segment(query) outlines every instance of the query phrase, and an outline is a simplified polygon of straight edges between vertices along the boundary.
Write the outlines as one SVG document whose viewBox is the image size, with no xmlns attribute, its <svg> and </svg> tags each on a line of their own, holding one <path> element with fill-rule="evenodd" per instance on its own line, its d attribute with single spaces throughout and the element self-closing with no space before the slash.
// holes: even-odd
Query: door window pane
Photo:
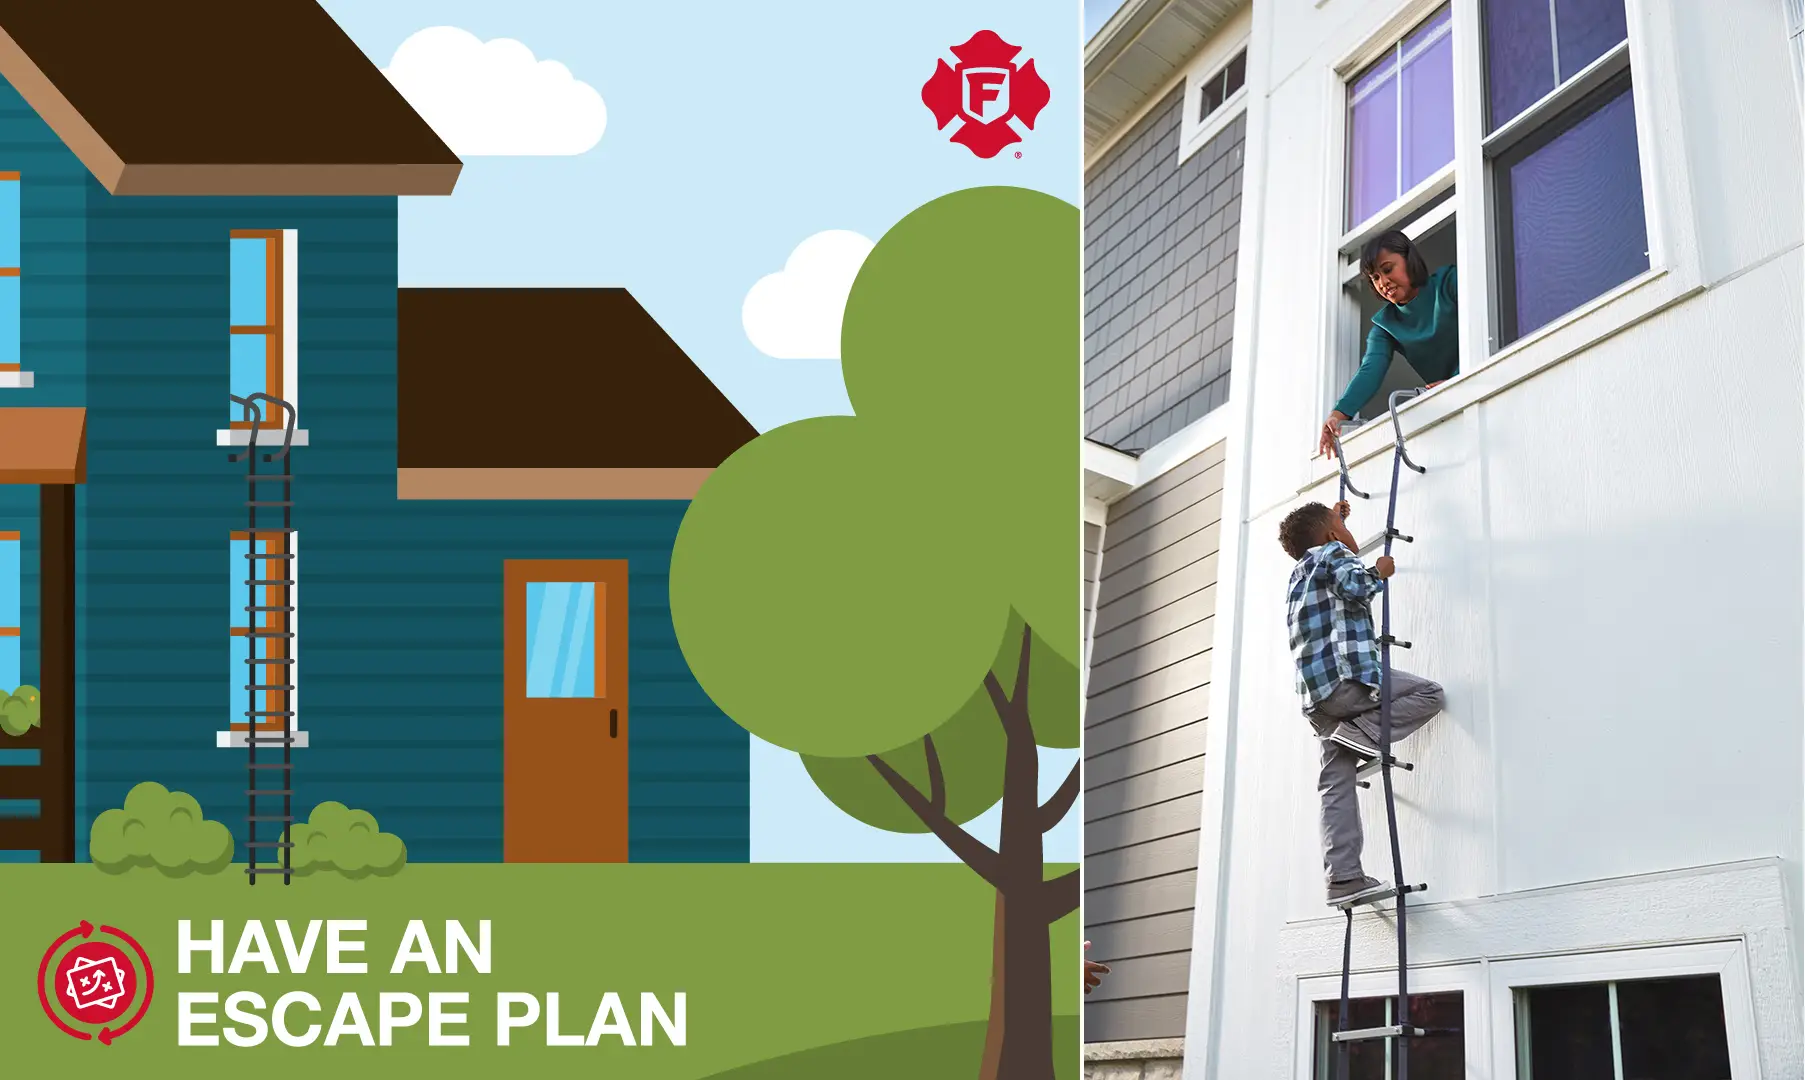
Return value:
<svg viewBox="0 0 1805 1080">
<path fill-rule="evenodd" d="M 1583 102 L 1573 110 L 1578 122 L 1552 124 L 1549 137 L 1537 136 L 1499 160 L 1502 203 L 1508 210 L 1510 225 L 1504 232 L 1507 303 L 1504 307 L 1503 343 L 1508 344 L 1649 269 L 1649 259 L 1633 98 L 1627 77 L 1618 79 L 1599 96 L 1602 106 Z"/>
<path fill-rule="evenodd" d="M 1496 130 L 1627 38 L 1627 23 L 1624 0 L 1484 0 L 1484 21 L 1489 128 Z"/>
<path fill-rule="evenodd" d="M 526 695 L 535 698 L 587 698 L 596 696 L 596 584 L 592 582 L 531 582 L 527 583 L 526 641 Z"/>
<path fill-rule="evenodd" d="M 1355 78 L 1349 87 L 1348 228 L 1363 222 L 1453 160 L 1453 126 L 1451 9 L 1445 5 Z"/>
<path fill-rule="evenodd" d="M 1617 989 L 1624 1078 L 1638 1080 L 1721 1080 L 1732 1075 L 1720 980 L 1715 975 L 1619 983 Z"/>
<path fill-rule="evenodd" d="M 1715 975 L 1576 985 L 1542 986 L 1520 991 L 1517 1032 L 1518 1074 L 1523 1080 L 1587 1080 L 1619 1076 L 1627 1080 L 1721 1080 L 1732 1075 L 1720 982 Z"/>
<path fill-rule="evenodd" d="M 1466 1080 L 1463 994 L 1457 992 L 1410 994 L 1410 1022 L 1414 1026 L 1443 1032 L 1410 1040 L 1408 1075 L 1414 1080 Z M 1348 1043 L 1348 1080 L 1392 1080 L 1396 1075 L 1395 1040 L 1374 1039 Z M 1331 1038 L 1338 1026 L 1339 1000 L 1318 1003 L 1316 1018 L 1316 1080 L 1336 1080 L 1339 1047 Z M 1397 1023 L 1392 997 L 1350 999 L 1348 1030 L 1382 1027 Z"/>
</svg>

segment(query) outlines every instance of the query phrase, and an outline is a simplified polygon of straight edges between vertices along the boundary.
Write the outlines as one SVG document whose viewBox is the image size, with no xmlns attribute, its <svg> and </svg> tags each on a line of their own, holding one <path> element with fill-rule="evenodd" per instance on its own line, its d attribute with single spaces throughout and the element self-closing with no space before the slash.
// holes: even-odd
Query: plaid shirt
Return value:
<svg viewBox="0 0 1805 1080">
<path fill-rule="evenodd" d="M 1288 586 L 1288 616 L 1290 643 L 1297 665 L 1297 692 L 1304 697 L 1306 710 L 1328 696 L 1343 679 L 1378 687 L 1381 679 L 1380 659 L 1369 602 L 1384 586 L 1384 582 L 1341 543 L 1332 540 L 1309 551 L 1294 567 Z"/>
</svg>

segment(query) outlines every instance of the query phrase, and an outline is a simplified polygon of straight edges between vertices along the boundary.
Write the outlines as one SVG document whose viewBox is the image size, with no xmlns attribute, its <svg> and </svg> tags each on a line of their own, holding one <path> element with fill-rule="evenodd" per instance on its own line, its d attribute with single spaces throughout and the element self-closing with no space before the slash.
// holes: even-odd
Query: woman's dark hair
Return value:
<svg viewBox="0 0 1805 1080">
<path fill-rule="evenodd" d="M 1403 257 L 1409 279 L 1413 287 L 1421 289 L 1427 283 L 1429 272 L 1425 261 L 1409 237 L 1400 230 L 1391 230 L 1367 242 L 1362 251 L 1360 267 L 1363 274 L 1370 280 L 1383 253 L 1389 252 Z"/>
</svg>

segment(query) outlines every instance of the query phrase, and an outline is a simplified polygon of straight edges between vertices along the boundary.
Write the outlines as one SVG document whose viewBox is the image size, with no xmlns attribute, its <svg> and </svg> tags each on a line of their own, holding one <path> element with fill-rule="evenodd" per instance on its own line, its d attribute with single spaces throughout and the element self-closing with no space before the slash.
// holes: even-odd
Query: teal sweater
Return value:
<svg viewBox="0 0 1805 1080">
<path fill-rule="evenodd" d="M 1440 382 L 1459 373 L 1456 273 L 1453 264 L 1435 269 L 1413 300 L 1401 306 L 1387 303 L 1373 316 L 1362 364 L 1335 408 L 1345 416 L 1354 417 L 1379 389 L 1385 379 L 1394 350 L 1403 353 L 1408 362 L 1428 382 Z"/>
</svg>

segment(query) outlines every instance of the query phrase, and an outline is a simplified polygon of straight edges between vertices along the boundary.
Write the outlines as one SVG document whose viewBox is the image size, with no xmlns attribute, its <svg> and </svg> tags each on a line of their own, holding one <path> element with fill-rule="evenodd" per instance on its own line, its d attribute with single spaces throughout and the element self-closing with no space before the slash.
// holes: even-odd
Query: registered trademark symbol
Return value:
<svg viewBox="0 0 1805 1080">
<path fill-rule="evenodd" d="M 1013 156 L 1017 159 L 1022 158 L 1022 152 L 1016 151 Z"/>
</svg>

